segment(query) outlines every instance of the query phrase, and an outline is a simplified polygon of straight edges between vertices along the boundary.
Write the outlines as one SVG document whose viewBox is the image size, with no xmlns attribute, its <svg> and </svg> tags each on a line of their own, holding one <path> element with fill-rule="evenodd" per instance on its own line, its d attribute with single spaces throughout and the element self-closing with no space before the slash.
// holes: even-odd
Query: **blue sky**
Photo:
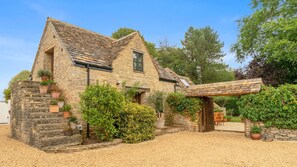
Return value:
<svg viewBox="0 0 297 167">
<path fill-rule="evenodd" d="M 227 54 L 224 60 L 230 67 L 235 68 L 243 65 L 235 62 L 234 54 L 229 52 L 230 45 L 236 41 L 237 35 L 237 25 L 236 20 L 251 13 L 249 4 L 251 0 L 175 0 L 158 0 L 143 1 L 137 0 L 95 0 L 91 1 L 65 0 L 32 1 L 2 0 L 0 9 L 0 20 L 1 24 L 0 29 L 0 88 L 1 98 L 3 89 L 7 87 L 9 80 L 16 74 L 25 69 L 30 70 L 36 54 L 38 46 L 45 24 L 46 18 L 51 17 L 109 36 L 120 27 L 129 27 L 140 31 L 147 41 L 157 43 L 166 39 L 172 44 L 179 46 L 184 34 L 191 25 L 197 28 L 210 26 L 220 34 L 220 40 L 225 43 L 224 52 Z"/>
</svg>

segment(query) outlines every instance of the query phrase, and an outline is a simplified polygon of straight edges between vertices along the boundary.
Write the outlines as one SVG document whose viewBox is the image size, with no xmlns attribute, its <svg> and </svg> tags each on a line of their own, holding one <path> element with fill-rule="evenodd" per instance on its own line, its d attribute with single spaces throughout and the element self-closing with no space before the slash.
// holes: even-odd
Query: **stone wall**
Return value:
<svg viewBox="0 0 297 167">
<path fill-rule="evenodd" d="M 19 82 L 14 84 L 12 88 L 11 103 L 11 134 L 12 138 L 14 138 L 23 142 L 30 145 L 33 145 L 35 141 L 34 140 L 33 127 L 34 125 L 30 117 L 30 112 L 38 111 L 40 107 L 48 107 L 49 103 L 49 97 L 45 97 L 45 101 L 40 103 L 40 104 L 33 103 L 32 104 L 31 99 L 35 98 L 34 95 L 35 89 L 33 88 L 39 85 L 39 84 L 40 83 L 36 82 L 22 81 L 24 82 Z"/>
<path fill-rule="evenodd" d="M 273 140 L 282 141 L 297 141 L 297 130 L 285 129 L 279 129 L 274 127 L 266 128 L 262 122 L 251 122 L 250 120 L 246 119 L 245 120 L 245 133 L 246 137 L 250 137 L 250 128 L 254 125 L 260 126 L 262 130 L 262 133 L 261 133 L 263 141 L 275 141 Z"/>
</svg>

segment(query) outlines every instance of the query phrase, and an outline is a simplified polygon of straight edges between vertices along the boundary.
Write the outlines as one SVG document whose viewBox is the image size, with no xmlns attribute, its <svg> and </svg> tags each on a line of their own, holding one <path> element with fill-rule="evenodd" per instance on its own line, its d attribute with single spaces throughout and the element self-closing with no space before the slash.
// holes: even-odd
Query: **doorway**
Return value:
<svg viewBox="0 0 297 167">
<path fill-rule="evenodd" d="M 44 65 L 44 69 L 46 69 L 50 71 L 51 73 L 51 78 L 49 79 L 53 80 L 54 78 L 54 48 L 52 48 L 50 49 L 45 52 Z"/>
</svg>

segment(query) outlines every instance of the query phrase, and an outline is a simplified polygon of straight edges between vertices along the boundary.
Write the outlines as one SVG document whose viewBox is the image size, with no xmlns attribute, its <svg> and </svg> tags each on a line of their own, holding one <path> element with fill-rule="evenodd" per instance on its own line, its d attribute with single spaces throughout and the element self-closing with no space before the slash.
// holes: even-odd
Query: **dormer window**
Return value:
<svg viewBox="0 0 297 167">
<path fill-rule="evenodd" d="M 135 71 L 139 71 L 143 72 L 143 54 L 138 52 L 133 51 L 133 68 Z"/>
</svg>

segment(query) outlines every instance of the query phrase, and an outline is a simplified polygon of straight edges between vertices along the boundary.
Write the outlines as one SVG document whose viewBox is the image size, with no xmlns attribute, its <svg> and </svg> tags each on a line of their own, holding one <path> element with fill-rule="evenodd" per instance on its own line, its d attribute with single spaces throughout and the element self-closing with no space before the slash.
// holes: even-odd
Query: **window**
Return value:
<svg viewBox="0 0 297 167">
<path fill-rule="evenodd" d="M 137 71 L 143 71 L 143 54 L 138 52 L 133 52 L 133 69 Z"/>
</svg>

